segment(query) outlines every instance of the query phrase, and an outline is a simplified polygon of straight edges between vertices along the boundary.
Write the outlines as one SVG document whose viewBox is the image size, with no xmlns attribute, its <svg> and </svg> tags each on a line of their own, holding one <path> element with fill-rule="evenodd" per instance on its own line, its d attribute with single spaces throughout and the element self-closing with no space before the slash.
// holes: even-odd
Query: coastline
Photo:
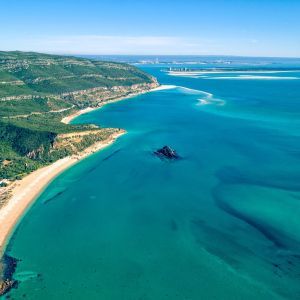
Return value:
<svg viewBox="0 0 300 300">
<path fill-rule="evenodd" d="M 67 169 L 92 154 L 99 151 L 112 144 L 117 138 L 126 133 L 126 130 L 120 130 L 112 134 L 108 139 L 96 143 L 78 154 L 66 157 L 57 161 L 50 165 L 37 170 L 28 175 L 19 181 L 14 183 L 12 189 L 12 196 L 8 203 L 0 210 L 0 221 L 1 225 L 0 232 L 0 256 L 4 254 L 7 243 L 15 227 L 21 219 L 21 218 L 26 211 L 34 202 L 34 201 L 49 184 L 54 179 L 60 174 Z"/>
<path fill-rule="evenodd" d="M 143 92 L 132 93 L 124 97 L 120 97 L 106 101 L 98 106 L 94 107 L 88 107 L 84 109 L 78 111 L 68 116 L 64 117 L 61 121 L 63 123 L 68 124 L 74 119 L 83 114 L 99 109 L 108 104 L 116 102 L 134 97 L 140 95 L 147 93 L 152 92 L 170 89 L 176 88 L 176 86 L 174 85 L 160 85 L 158 87 L 143 91 Z"/>
<path fill-rule="evenodd" d="M 81 160 L 94 153 L 112 144 L 117 138 L 126 133 L 125 130 L 120 129 L 119 131 L 113 134 L 106 140 L 97 143 L 91 146 L 80 153 L 75 155 L 66 157 L 57 161 L 50 165 L 39 169 L 33 172 L 22 179 L 13 183 L 11 188 L 12 196 L 6 205 L 0 209 L 0 223 L 3 224 L 0 229 L 0 257 L 2 257 L 4 253 L 10 237 L 15 227 L 27 210 L 34 202 L 40 194 L 49 184 L 53 180 L 61 173 Z M 89 107 L 78 111 L 62 119 L 61 122 L 68 124 L 77 117 L 84 114 L 100 108 L 107 104 L 119 101 L 150 92 L 174 88 L 177 86 L 165 85 L 161 85 L 154 88 L 140 92 L 130 94 L 124 97 L 115 98 L 105 102 L 97 107 Z"/>
<path fill-rule="evenodd" d="M 1 225 L 0 232 L 0 272 L 3 272 L 3 260 L 5 256 L 5 251 L 11 237 L 16 227 L 22 219 L 26 212 L 31 206 L 47 186 L 60 174 L 69 168 L 90 155 L 101 150 L 106 147 L 112 144 L 117 138 L 126 133 L 124 129 L 120 129 L 105 140 L 96 143 L 77 154 L 63 158 L 47 166 L 41 168 L 29 174 L 19 181 L 13 182 L 10 188 L 11 195 L 12 195 L 7 204 L 0 209 L 0 221 Z M 97 107 L 89 107 L 78 111 L 62 119 L 61 122 L 68 124 L 77 117 L 84 114 L 100 108 L 107 104 L 130 98 L 150 92 L 152 92 L 176 88 L 176 85 L 159 85 L 154 88 L 134 93 L 131 93 L 124 97 L 120 97 L 106 101 Z M 17 283 L 11 278 L 0 278 L 0 296 L 1 296 L 11 289 Z M 16 263 L 14 258 L 7 256 L 14 263 Z"/>
</svg>

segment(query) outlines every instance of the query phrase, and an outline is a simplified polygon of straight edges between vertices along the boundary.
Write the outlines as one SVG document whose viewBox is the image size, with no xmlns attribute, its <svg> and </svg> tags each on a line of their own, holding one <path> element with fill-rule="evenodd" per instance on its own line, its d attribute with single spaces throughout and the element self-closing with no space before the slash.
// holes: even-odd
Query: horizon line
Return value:
<svg viewBox="0 0 300 300">
<path fill-rule="evenodd" d="M 26 51 L 22 50 L 0 50 L 0 52 L 17 52 L 47 54 L 55 55 L 72 56 L 77 56 L 75 55 L 84 56 L 93 56 L 91 55 L 100 56 L 142 56 L 140 57 L 147 56 L 151 56 L 155 57 L 164 56 L 171 56 L 176 57 L 180 56 L 197 57 L 230 57 L 251 58 L 277 58 L 296 59 L 300 59 L 300 56 L 276 56 L 244 55 L 222 54 L 119 54 L 115 53 L 111 54 L 105 53 L 75 53 L 48 51 L 50 52 L 46 51 L 45 52 L 41 51 L 30 50 Z"/>
</svg>

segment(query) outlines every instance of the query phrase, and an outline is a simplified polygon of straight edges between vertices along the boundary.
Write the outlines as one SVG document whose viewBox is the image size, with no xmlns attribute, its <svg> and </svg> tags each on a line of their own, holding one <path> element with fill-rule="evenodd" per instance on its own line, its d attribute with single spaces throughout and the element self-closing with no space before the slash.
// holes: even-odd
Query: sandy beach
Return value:
<svg viewBox="0 0 300 300">
<path fill-rule="evenodd" d="M 71 121 L 72 120 L 77 117 L 81 115 L 89 112 L 95 109 L 96 108 L 89 107 L 84 109 L 83 109 L 76 112 L 75 113 L 65 117 L 60 121 L 65 124 L 69 124 Z"/>
<path fill-rule="evenodd" d="M 165 90 L 177 88 L 177 86 L 175 85 L 161 85 L 149 91 L 150 92 Z"/>
<path fill-rule="evenodd" d="M 38 196 L 53 179 L 62 172 L 82 159 L 93 153 L 98 151 L 106 147 L 115 141 L 120 136 L 124 134 L 125 130 L 121 130 L 114 134 L 107 140 L 97 143 L 81 152 L 80 154 L 75 155 L 61 159 L 50 165 L 37 170 L 26 176 L 26 177 L 19 181 L 14 182 L 10 188 L 11 190 L 12 196 L 6 205 L 0 209 L 0 222 L 1 226 L 0 231 L 0 251 L 4 252 L 7 240 L 15 226 L 18 222 L 24 213 L 30 206 Z M 137 95 L 144 94 L 142 93 L 131 94 L 126 97 L 113 99 L 108 101 L 97 107 L 89 107 L 70 115 L 62 119 L 63 123 L 67 124 L 80 115 L 87 113 L 100 108 L 109 103 L 120 101 Z M 162 85 L 158 87 L 144 92 L 144 93 L 157 91 L 176 88 L 176 86 L 170 85 Z"/>
<path fill-rule="evenodd" d="M 121 135 L 125 134 L 125 130 L 120 130 L 112 135 L 109 139 L 97 143 L 86 149 L 82 152 L 76 155 L 70 157 L 66 157 L 50 165 L 37 170 L 27 176 L 21 180 L 13 183 L 12 192 L 12 196 L 8 203 L 0 210 L 0 222 L 1 226 L 0 231 L 0 245 L 1 253 L 5 248 L 7 239 L 10 235 L 14 227 L 18 222 L 24 213 L 30 206 L 38 196 L 53 179 L 62 172 L 84 158 L 110 145 Z"/>
<path fill-rule="evenodd" d="M 79 111 L 75 112 L 75 113 L 65 117 L 61 120 L 62 123 L 69 124 L 72 120 L 81 115 L 92 111 L 100 108 L 107 104 L 116 102 L 133 97 L 138 95 L 145 94 L 145 93 L 158 91 L 176 88 L 176 86 L 174 85 L 161 85 L 157 87 L 143 92 L 136 93 L 132 93 L 125 97 L 121 97 L 113 99 L 106 101 L 102 104 L 96 107 L 88 107 Z"/>
</svg>

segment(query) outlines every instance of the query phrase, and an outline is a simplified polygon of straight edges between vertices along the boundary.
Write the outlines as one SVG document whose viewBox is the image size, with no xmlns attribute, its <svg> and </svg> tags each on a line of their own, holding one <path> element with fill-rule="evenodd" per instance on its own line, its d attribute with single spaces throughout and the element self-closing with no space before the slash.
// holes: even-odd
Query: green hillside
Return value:
<svg viewBox="0 0 300 300">
<path fill-rule="evenodd" d="M 112 62 L 105 62 L 81 58 L 34 53 L 14 52 L 0 52 L 0 182 L 4 179 L 11 181 L 17 179 L 42 166 L 63 157 L 77 152 L 99 140 L 108 138 L 116 129 L 101 129 L 91 125 L 70 125 L 61 123 L 62 118 L 88 106 L 96 107 L 107 101 L 148 90 L 156 86 L 157 82 L 154 78 L 133 66 Z M 62 142 L 62 136 L 67 133 L 88 131 L 90 133 L 81 138 L 79 143 L 71 139 L 66 142 Z"/>
<path fill-rule="evenodd" d="M 59 94 L 98 87 L 129 86 L 134 84 L 151 83 L 153 79 L 149 75 L 138 69 L 132 66 L 125 64 L 110 62 L 105 62 L 72 57 L 51 55 L 35 53 L 13 52 L 0 52 L 0 98 L 12 96 L 39 95 Z"/>
</svg>

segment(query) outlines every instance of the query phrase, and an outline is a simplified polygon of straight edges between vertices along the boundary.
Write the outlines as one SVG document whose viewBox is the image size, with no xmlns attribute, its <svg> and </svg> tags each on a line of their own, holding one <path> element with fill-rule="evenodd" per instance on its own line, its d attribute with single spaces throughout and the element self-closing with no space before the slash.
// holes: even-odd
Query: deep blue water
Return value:
<svg viewBox="0 0 300 300">
<path fill-rule="evenodd" d="M 300 138 L 300 72 L 295 71 L 298 66 L 295 62 L 271 60 L 270 64 L 280 70 L 293 66 L 290 72 L 270 73 L 270 68 L 260 64 L 259 69 L 269 70 L 262 73 L 241 71 L 237 72 L 199 74 L 195 76 L 169 76 L 166 70 L 179 64 L 144 64 L 139 66 L 157 77 L 162 84 L 176 85 L 176 88 L 150 93 L 110 105 L 76 119 L 75 123 L 94 123 L 102 126 L 124 128 L 129 132 L 113 145 L 85 160 L 63 173 L 47 188 L 24 218 L 10 243 L 8 252 L 20 260 L 15 277 L 21 280 L 19 287 L 11 292 L 12 299 L 20 299 L 24 296 L 30 299 L 173 299 L 300 299 Z M 177 150 L 182 159 L 170 162 L 155 157 L 151 152 L 165 145 L 169 145 Z M 247 63 L 252 69 L 256 65 L 251 58 Z M 239 69 L 241 64 L 237 63 L 230 66 Z M 201 64 L 195 68 L 208 68 Z"/>
</svg>

